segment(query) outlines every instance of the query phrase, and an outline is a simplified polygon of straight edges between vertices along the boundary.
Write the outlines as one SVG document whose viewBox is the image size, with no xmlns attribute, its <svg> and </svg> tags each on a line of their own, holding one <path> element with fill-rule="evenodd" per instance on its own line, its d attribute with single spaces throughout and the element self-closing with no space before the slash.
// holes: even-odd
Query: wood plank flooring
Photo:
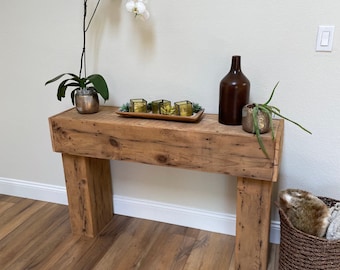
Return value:
<svg viewBox="0 0 340 270">
<path fill-rule="evenodd" d="M 95 238 L 88 238 L 80 236 L 73 236 L 71 231 L 67 206 L 4 195 L 0 195 L 0 270 L 9 270 L 37 269 L 46 270 L 84 270 L 88 269 L 103 270 L 217 270 L 225 269 L 234 270 L 234 249 L 235 237 L 231 236 L 157 222 L 123 216 L 115 215 L 107 227 Z M 268 270 L 277 270 L 279 249 L 278 245 L 271 245 Z"/>
</svg>

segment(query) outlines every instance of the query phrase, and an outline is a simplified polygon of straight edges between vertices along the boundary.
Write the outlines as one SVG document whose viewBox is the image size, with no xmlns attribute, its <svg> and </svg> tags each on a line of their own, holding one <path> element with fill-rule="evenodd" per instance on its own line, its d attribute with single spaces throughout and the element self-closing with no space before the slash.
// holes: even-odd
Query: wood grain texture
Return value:
<svg viewBox="0 0 340 270">
<path fill-rule="evenodd" d="M 205 114 L 202 120 L 197 123 L 185 123 L 145 119 L 124 118 L 116 114 L 117 107 L 102 106 L 98 113 L 88 115 L 80 114 L 74 109 L 70 110 L 49 118 L 52 141 L 54 151 L 68 154 L 105 159 L 125 160 L 155 165 L 170 166 L 196 170 L 212 172 L 271 181 L 276 181 L 279 163 L 278 156 L 282 139 L 283 125 L 283 120 L 274 120 L 274 126 L 276 140 L 272 140 L 269 133 L 262 136 L 270 158 L 266 158 L 260 149 L 255 136 L 244 132 L 240 126 L 228 126 L 218 123 L 217 115 Z"/>
<path fill-rule="evenodd" d="M 239 177 L 237 187 L 237 202 L 236 225 L 235 263 L 236 270 L 263 270 L 267 269 L 267 261 L 269 242 L 271 198 L 273 182 L 243 178 Z"/>
<path fill-rule="evenodd" d="M 12 197 L 4 195 L 0 195 L 1 222 L 0 227 L 0 268 L 4 270 L 21 270 L 25 269 L 38 270 L 113 270 L 216 270 L 234 270 L 234 248 L 235 237 L 157 222 L 115 215 L 106 228 L 96 237 L 90 238 L 79 235 L 73 235 L 70 226 L 67 206 Z M 268 270 L 277 270 L 279 245 L 272 245 L 270 248 Z M 17 213 L 20 217 L 12 214 Z"/>
<path fill-rule="evenodd" d="M 54 151 L 62 152 L 68 196 L 71 222 L 74 233 L 89 236 L 96 236 L 110 220 L 110 213 L 112 201 L 108 190 L 111 190 L 109 159 L 123 160 L 156 165 L 169 166 L 238 176 L 237 231 L 235 257 L 228 258 L 235 263 L 238 269 L 264 269 L 267 264 L 267 257 L 272 185 L 278 178 L 283 135 L 283 120 L 274 120 L 275 141 L 271 139 L 271 134 L 263 134 L 262 136 L 269 158 L 265 157 L 254 135 L 244 132 L 241 126 L 228 126 L 218 123 L 217 115 L 206 114 L 199 123 L 187 123 L 119 117 L 116 113 L 118 107 L 102 107 L 97 114 L 79 114 L 74 108 L 49 118 L 52 143 Z M 163 239 L 171 246 L 171 240 Z M 150 265 L 149 270 L 155 267 Z M 250 236 L 253 240 L 249 242 Z"/>
<path fill-rule="evenodd" d="M 99 233 L 111 219 L 113 214 L 112 195 L 112 185 L 109 160 L 100 159 L 77 156 L 73 156 L 68 154 L 62 154 L 63 162 L 70 214 L 72 229 L 75 234 L 82 234 L 93 237 Z"/>
</svg>

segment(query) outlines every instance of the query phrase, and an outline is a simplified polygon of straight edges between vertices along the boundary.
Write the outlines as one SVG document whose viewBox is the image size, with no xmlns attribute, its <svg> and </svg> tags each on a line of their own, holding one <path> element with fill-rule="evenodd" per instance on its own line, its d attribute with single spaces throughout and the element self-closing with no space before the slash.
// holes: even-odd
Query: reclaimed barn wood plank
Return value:
<svg viewBox="0 0 340 270">
<path fill-rule="evenodd" d="M 112 182 L 111 177 L 109 160 L 100 159 L 78 156 L 74 156 L 67 154 L 62 154 L 69 207 L 69 211 L 71 219 L 72 230 L 75 234 L 84 235 L 92 237 L 98 234 L 112 218 L 113 212 Z"/>
<path fill-rule="evenodd" d="M 239 177 L 237 187 L 237 200 L 236 227 L 235 260 L 235 265 L 236 269 L 259 270 L 263 270 L 267 269 L 269 241 L 271 205 L 272 188 L 273 182 L 257 180 Z"/>
<path fill-rule="evenodd" d="M 279 164 L 275 147 L 276 141 L 272 141 L 270 134 L 261 135 L 268 152 L 270 159 L 266 158 L 259 147 L 255 136 L 244 132 L 240 126 L 228 126 L 218 123 L 216 115 L 206 114 L 199 123 L 186 123 L 144 119 L 125 118 L 115 114 L 116 107 L 101 107 L 101 111 L 92 115 L 81 115 L 74 110 L 70 110 L 49 119 L 53 146 L 53 151 L 75 155 L 106 159 L 124 160 L 156 165 L 177 167 L 210 172 L 221 173 L 242 177 L 246 177 L 272 181 L 273 175 L 277 175 Z M 274 120 L 274 131 L 279 136 L 282 131 L 283 120 Z"/>
</svg>

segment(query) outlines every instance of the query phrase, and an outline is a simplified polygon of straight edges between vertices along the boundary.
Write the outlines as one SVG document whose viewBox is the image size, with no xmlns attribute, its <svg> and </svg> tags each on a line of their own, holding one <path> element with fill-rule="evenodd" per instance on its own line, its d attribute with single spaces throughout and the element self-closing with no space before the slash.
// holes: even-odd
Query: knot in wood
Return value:
<svg viewBox="0 0 340 270">
<path fill-rule="evenodd" d="M 112 137 L 110 137 L 109 142 L 113 147 L 117 147 L 118 148 L 119 147 L 119 143 L 116 141 L 118 140 L 116 140 Z"/>
<path fill-rule="evenodd" d="M 163 164 L 167 163 L 168 159 L 168 157 L 164 155 L 160 155 L 162 154 L 158 155 L 157 156 L 156 158 L 158 162 Z"/>
</svg>

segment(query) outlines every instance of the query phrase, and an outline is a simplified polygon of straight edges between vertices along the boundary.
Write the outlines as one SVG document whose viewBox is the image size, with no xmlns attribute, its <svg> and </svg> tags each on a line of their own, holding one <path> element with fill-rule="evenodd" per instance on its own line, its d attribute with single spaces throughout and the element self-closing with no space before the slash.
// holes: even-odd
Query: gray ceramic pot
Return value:
<svg viewBox="0 0 340 270">
<path fill-rule="evenodd" d="M 242 127 L 244 131 L 255 134 L 254 123 L 253 116 L 253 112 L 254 104 L 248 104 L 243 107 L 242 112 Z M 259 110 L 258 113 L 257 117 L 259 129 L 260 133 L 267 133 L 270 129 L 270 120 L 268 115 Z"/>
</svg>

